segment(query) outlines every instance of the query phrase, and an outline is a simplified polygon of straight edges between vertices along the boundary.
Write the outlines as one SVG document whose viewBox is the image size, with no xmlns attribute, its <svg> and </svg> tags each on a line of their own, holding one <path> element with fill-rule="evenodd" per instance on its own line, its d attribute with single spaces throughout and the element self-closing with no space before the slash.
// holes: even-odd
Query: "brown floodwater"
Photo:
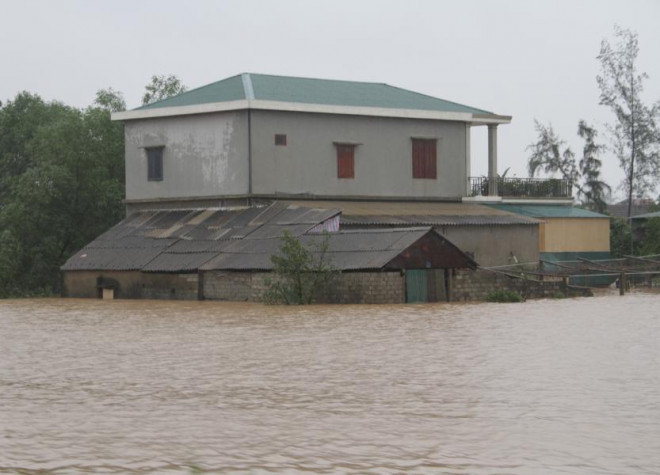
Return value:
<svg viewBox="0 0 660 475">
<path fill-rule="evenodd" d="M 54 299 L 0 301 L 0 472 L 25 474 L 104 473 L 306 473 L 589 474 L 660 473 L 660 295 L 632 294 L 579 299 L 531 301 L 523 304 L 439 304 L 435 305 L 274 307 L 211 302 L 107 301 Z"/>
</svg>

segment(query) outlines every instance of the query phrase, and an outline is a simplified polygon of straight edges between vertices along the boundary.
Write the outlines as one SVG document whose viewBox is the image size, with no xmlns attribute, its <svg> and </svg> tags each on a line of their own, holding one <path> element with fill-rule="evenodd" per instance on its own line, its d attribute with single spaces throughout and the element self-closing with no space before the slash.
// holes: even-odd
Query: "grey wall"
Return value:
<svg viewBox="0 0 660 475">
<path fill-rule="evenodd" d="M 126 200 L 134 200 L 236 195 L 246 194 L 248 190 L 247 129 L 247 112 L 235 112 L 131 121 L 125 122 L 126 154 Z M 163 181 L 147 181 L 147 160 L 144 147 L 163 146 Z"/>
<path fill-rule="evenodd" d="M 447 226 L 434 228 L 463 251 L 472 253 L 474 260 L 481 266 L 494 266 L 511 264 L 513 254 L 519 262 L 537 262 L 539 258 L 539 227 L 535 225 L 510 225 L 490 226 L 484 225 L 482 226 Z"/>
<path fill-rule="evenodd" d="M 464 196 L 466 186 L 466 124 L 459 122 L 384 118 L 270 111 L 252 111 L 252 143 L 253 193 L 268 195 L 277 193 L 337 196 L 453 197 Z M 412 179 L 412 137 L 437 139 L 437 179 Z M 337 179 L 336 147 L 333 142 L 346 142 L 359 143 L 355 150 L 355 179 Z M 274 134 L 287 134 L 287 146 L 274 145 Z"/>
</svg>

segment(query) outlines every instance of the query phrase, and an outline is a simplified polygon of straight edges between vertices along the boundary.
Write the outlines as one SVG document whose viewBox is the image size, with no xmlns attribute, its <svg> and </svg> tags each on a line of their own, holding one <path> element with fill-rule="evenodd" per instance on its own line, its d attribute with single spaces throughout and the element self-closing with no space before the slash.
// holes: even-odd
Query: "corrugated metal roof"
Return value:
<svg viewBox="0 0 660 475">
<path fill-rule="evenodd" d="M 282 230 L 287 229 L 295 235 L 317 256 L 326 234 L 303 234 L 319 223 L 337 215 L 338 209 L 309 208 L 285 203 L 278 203 L 266 208 L 254 208 L 236 211 L 204 210 L 142 212 L 130 216 L 68 260 L 61 270 L 142 270 L 146 272 L 193 272 L 197 270 L 272 270 L 271 255 L 279 252 Z M 402 229 L 347 230 L 330 234 L 327 255 L 339 270 L 381 269 L 429 232 L 447 244 L 446 240 L 432 231 L 430 227 L 410 228 Z M 191 239 L 190 234 L 204 238 Z M 123 229 L 130 229 L 130 233 L 124 233 Z M 441 254 L 449 251 L 435 250 Z"/>
<path fill-rule="evenodd" d="M 216 256 L 217 252 L 176 253 L 175 253 L 165 252 L 157 256 L 141 269 L 145 272 L 196 272 L 200 266 Z"/>
<path fill-rule="evenodd" d="M 342 226 L 372 225 L 377 226 L 458 226 L 511 225 L 515 224 L 536 225 L 540 222 L 536 219 L 474 203 L 436 202 L 401 202 L 379 201 L 318 201 L 314 200 L 294 201 L 290 200 L 285 202 L 302 206 L 313 206 L 319 208 L 338 208 L 342 210 L 341 222 Z"/>
<path fill-rule="evenodd" d="M 196 105 L 249 99 L 293 103 L 397 109 L 404 109 L 485 114 L 492 114 L 487 111 L 381 83 L 362 82 L 306 78 L 245 73 L 188 91 L 174 97 L 140 107 L 134 110 L 139 110 Z M 246 92 L 246 86 L 252 90 Z"/>
<path fill-rule="evenodd" d="M 327 256 L 331 264 L 340 270 L 373 269 L 380 269 L 431 230 L 431 228 L 415 228 L 407 229 L 345 231 L 329 234 Z M 281 245 L 281 239 L 250 240 L 246 239 L 237 242 L 200 267 L 201 270 L 269 270 L 273 268 L 270 257 L 278 252 Z M 322 235 L 305 235 L 300 237 L 300 242 L 318 257 L 320 247 L 326 237 Z"/>
<path fill-rule="evenodd" d="M 336 209 L 310 209 L 284 203 L 275 203 L 269 206 L 233 210 L 173 210 L 143 211 L 132 214 L 88 245 L 64 264 L 61 270 L 132 270 L 143 269 L 156 272 L 186 272 L 194 269 L 220 252 L 243 240 L 278 240 L 285 228 L 296 236 L 301 235 L 320 222 L 337 215 L 340 211 Z"/>
<path fill-rule="evenodd" d="M 563 205 L 545 205 L 523 204 L 489 204 L 491 208 L 536 218 L 610 218 L 608 216 L 584 209 Z"/>
<path fill-rule="evenodd" d="M 66 263 L 60 269 L 66 271 L 79 270 L 115 270 L 119 271 L 140 270 L 153 259 L 161 253 L 162 249 L 155 247 L 148 248 L 86 248 L 80 251 L 66 261 Z"/>
</svg>

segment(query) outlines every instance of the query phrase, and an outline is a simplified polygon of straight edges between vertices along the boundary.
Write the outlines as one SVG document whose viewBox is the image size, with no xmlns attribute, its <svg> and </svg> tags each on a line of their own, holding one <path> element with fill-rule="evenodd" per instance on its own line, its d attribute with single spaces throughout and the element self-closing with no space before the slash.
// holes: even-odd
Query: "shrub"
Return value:
<svg viewBox="0 0 660 475">
<path fill-rule="evenodd" d="M 280 239 L 281 243 L 278 253 L 271 256 L 273 264 L 273 278 L 266 281 L 267 289 L 263 297 L 267 303 L 301 304 L 310 304 L 315 302 L 320 291 L 331 284 L 338 271 L 330 264 L 328 253 L 330 234 L 326 234 L 320 244 L 307 247 L 286 229 Z"/>
<path fill-rule="evenodd" d="M 500 303 L 507 302 L 523 302 L 524 300 L 522 296 L 517 292 L 506 289 L 498 289 L 490 292 L 487 296 L 487 301 L 492 302 L 496 302 Z"/>
</svg>

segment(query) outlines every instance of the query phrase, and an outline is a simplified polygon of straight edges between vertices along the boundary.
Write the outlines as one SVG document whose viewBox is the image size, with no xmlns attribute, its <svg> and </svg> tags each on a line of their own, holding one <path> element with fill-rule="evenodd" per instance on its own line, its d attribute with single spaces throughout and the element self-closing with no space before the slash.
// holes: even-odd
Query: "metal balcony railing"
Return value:
<svg viewBox="0 0 660 475">
<path fill-rule="evenodd" d="M 572 198 L 572 188 L 568 180 L 559 179 L 517 178 L 498 178 L 498 196 L 518 198 Z M 469 180 L 471 193 L 470 196 L 488 196 L 489 178 L 485 177 L 470 177 Z"/>
</svg>

